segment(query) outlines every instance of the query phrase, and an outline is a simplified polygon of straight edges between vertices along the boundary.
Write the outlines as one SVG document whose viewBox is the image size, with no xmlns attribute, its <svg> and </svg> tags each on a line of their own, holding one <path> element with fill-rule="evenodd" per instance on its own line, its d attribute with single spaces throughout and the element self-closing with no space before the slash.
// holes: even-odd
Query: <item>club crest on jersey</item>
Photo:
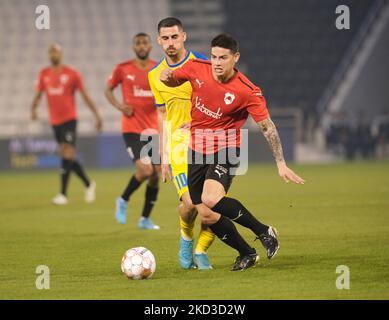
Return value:
<svg viewBox="0 0 389 320">
<path fill-rule="evenodd" d="M 61 84 L 64 84 L 62 85 L 66 84 L 69 79 L 69 76 L 66 74 L 62 74 L 60 77 L 60 80 Z"/>
<path fill-rule="evenodd" d="M 226 105 L 230 105 L 234 100 L 235 99 L 235 95 L 229 92 L 228 92 L 225 94 L 224 101 Z"/>
</svg>

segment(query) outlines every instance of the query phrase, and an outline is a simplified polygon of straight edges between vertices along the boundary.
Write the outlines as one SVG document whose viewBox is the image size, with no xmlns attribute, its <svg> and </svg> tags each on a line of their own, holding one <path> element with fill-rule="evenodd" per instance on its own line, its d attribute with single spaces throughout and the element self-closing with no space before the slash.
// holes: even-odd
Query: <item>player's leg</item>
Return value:
<svg viewBox="0 0 389 320">
<path fill-rule="evenodd" d="M 77 120 L 72 120 L 67 122 L 62 126 L 61 135 L 60 153 L 62 158 L 71 161 L 71 169 L 82 181 L 86 189 L 85 194 L 85 201 L 89 203 L 94 202 L 95 196 L 96 183 L 88 178 L 82 165 L 77 159 L 76 152 L 76 147 L 75 149 L 77 134 L 76 136 Z"/>
<path fill-rule="evenodd" d="M 56 140 L 58 144 L 58 152 L 61 159 L 60 184 L 60 192 L 57 196 L 53 198 L 52 202 L 57 205 L 63 205 L 68 203 L 67 194 L 68 185 L 72 168 L 72 164 L 74 160 L 75 156 L 75 152 L 70 149 L 71 148 L 67 149 L 66 146 L 73 142 L 75 137 L 75 130 L 69 130 L 69 122 L 67 122 L 62 124 L 53 126 L 54 135 Z"/>
<path fill-rule="evenodd" d="M 128 202 L 132 194 L 139 188 L 141 184 L 151 176 L 153 172 L 153 168 L 151 162 L 143 157 L 141 158 L 141 152 L 143 145 L 140 134 L 134 133 L 123 133 L 123 139 L 125 143 L 127 151 L 135 166 L 135 173 L 131 177 L 125 188 L 120 196 L 116 199 L 116 203 L 115 216 L 118 223 L 122 224 L 126 223 L 127 210 L 128 206 Z"/>
<path fill-rule="evenodd" d="M 180 232 L 179 259 L 180 264 L 183 269 L 189 269 L 194 267 L 193 255 L 194 239 L 194 233 L 193 231 L 195 223 L 195 220 L 197 213 L 196 209 L 191 202 L 187 188 L 187 185 L 183 186 L 175 183 L 176 187 L 178 186 L 177 190 L 180 197 L 181 202 L 178 208 L 179 214 Z M 178 176 L 173 173 L 173 177 Z"/>
<path fill-rule="evenodd" d="M 236 266 L 234 266 L 233 270 L 238 270 L 245 269 L 255 264 L 258 259 L 255 249 L 251 248 L 238 232 L 235 226 L 230 219 L 215 212 L 202 203 L 201 197 L 203 193 L 204 182 L 208 169 L 209 165 L 203 164 L 196 164 L 192 162 L 192 163 L 188 165 L 188 183 L 190 196 L 194 205 L 195 205 L 201 220 L 203 224 L 208 225 L 209 227 L 216 236 L 226 244 L 238 251 L 241 258 L 240 263 Z"/>
<path fill-rule="evenodd" d="M 90 180 L 85 172 L 84 168 L 81 164 L 77 159 L 76 154 L 76 150 L 74 145 L 67 143 L 63 143 L 60 147 L 60 151 L 62 159 L 70 162 L 71 169 L 81 180 L 86 188 L 85 193 L 85 200 L 87 203 L 91 203 L 95 201 L 96 196 L 95 195 L 96 183 Z"/>
<path fill-rule="evenodd" d="M 152 165 L 153 171 L 151 175 L 148 179 L 147 187 L 146 187 L 144 207 L 143 206 L 142 214 L 138 226 L 142 229 L 150 229 L 157 230 L 161 228 L 154 224 L 150 218 L 151 212 L 157 199 L 159 190 L 160 170 L 160 165 Z"/>
<path fill-rule="evenodd" d="M 257 237 L 261 241 L 267 252 L 267 256 L 269 259 L 273 258 L 279 249 L 279 245 L 275 228 L 264 224 L 259 221 L 241 202 L 236 199 L 226 196 L 226 193 L 231 185 L 233 176 L 230 175 L 230 165 L 218 165 L 210 167 L 210 169 L 207 173 L 207 178 L 205 181 L 201 200 L 206 206 L 219 213 L 229 218 L 233 221 L 252 230 Z M 221 171 L 224 173 L 220 175 Z"/>
<path fill-rule="evenodd" d="M 122 224 L 126 224 L 126 217 L 127 213 L 128 203 L 132 194 L 139 188 L 144 181 L 148 180 L 153 173 L 153 167 L 151 163 L 138 158 L 134 161 L 135 167 L 135 172 L 130 179 L 127 185 L 122 193 L 120 197 L 117 198 L 116 203 L 116 208 L 115 215 L 118 223 Z"/>
<path fill-rule="evenodd" d="M 195 253 L 193 258 L 194 235 L 193 231 L 196 217 L 197 215 L 197 211 L 190 198 L 189 193 L 186 186 L 185 191 L 181 196 L 182 204 L 181 202 L 179 210 L 180 216 L 180 220 L 181 236 L 179 257 L 181 265 L 185 265 L 189 267 L 194 263 L 199 270 L 203 270 L 212 269 L 207 253 L 208 249 L 214 240 L 215 236 L 211 230 L 203 223 L 198 237 L 198 241 L 195 249 Z"/>
<path fill-rule="evenodd" d="M 238 251 L 239 255 L 232 269 L 234 271 L 246 269 L 253 266 L 258 262 L 259 258 L 254 248 L 250 247 L 250 246 L 239 233 L 232 221 L 230 219 L 211 210 L 204 204 L 200 203 L 195 206 L 203 223 L 207 224 L 212 231 L 219 239 L 232 248 Z"/>
<path fill-rule="evenodd" d="M 57 196 L 56 195 L 52 201 L 52 202 L 57 205 L 63 205 L 68 203 L 67 195 L 68 185 L 72 168 L 72 163 L 74 158 L 75 157 L 69 153 L 71 152 L 64 152 L 65 147 L 63 143 L 60 143 L 58 149 L 61 160 L 60 183 L 61 187 L 60 188 L 60 192 Z"/>
</svg>

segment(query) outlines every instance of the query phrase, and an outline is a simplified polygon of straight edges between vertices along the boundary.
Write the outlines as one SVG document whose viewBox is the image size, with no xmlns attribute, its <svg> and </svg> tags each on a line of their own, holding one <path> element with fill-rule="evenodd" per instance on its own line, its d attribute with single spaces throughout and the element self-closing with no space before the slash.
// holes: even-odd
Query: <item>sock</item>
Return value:
<svg viewBox="0 0 389 320">
<path fill-rule="evenodd" d="M 143 210 L 142 215 L 142 217 L 147 218 L 150 216 L 151 212 L 152 209 L 157 199 L 157 197 L 159 189 L 158 187 L 152 187 L 148 185 L 147 186 L 145 196 L 145 201 Z"/>
<path fill-rule="evenodd" d="M 201 254 L 206 253 L 208 249 L 211 245 L 213 242 L 215 238 L 215 234 L 214 233 L 207 230 L 201 230 L 199 234 L 198 241 L 195 249 L 195 253 L 197 254 Z"/>
<path fill-rule="evenodd" d="M 133 175 L 128 184 L 126 188 L 121 197 L 122 197 L 122 199 L 128 202 L 131 195 L 134 191 L 138 189 L 141 184 L 135 177 L 135 175 Z"/>
<path fill-rule="evenodd" d="M 238 200 L 227 197 L 223 197 L 212 209 L 212 210 L 221 214 L 229 218 L 233 221 L 251 230 L 258 236 L 264 233 L 268 230 L 269 226 L 263 224 L 244 207 Z"/>
<path fill-rule="evenodd" d="M 194 221 L 190 223 L 185 222 L 180 216 L 180 222 L 181 234 L 184 239 L 188 241 L 193 240 L 193 235 L 194 223 L 195 225 Z"/>
<path fill-rule="evenodd" d="M 61 179 L 61 193 L 66 196 L 67 192 L 68 183 L 71 171 L 72 164 L 72 160 L 62 159 L 61 164 L 61 175 L 60 173 Z"/>
<path fill-rule="evenodd" d="M 219 239 L 229 246 L 237 250 L 240 256 L 243 256 L 249 254 L 255 253 L 255 249 L 251 248 L 248 244 L 238 232 L 235 226 L 230 219 L 222 215 L 221 215 L 220 219 L 214 224 L 209 227 Z"/>
<path fill-rule="evenodd" d="M 90 182 L 84 171 L 84 170 L 81 165 L 77 160 L 74 160 L 72 165 L 72 169 L 83 182 L 86 187 L 88 187 L 90 186 Z"/>
</svg>

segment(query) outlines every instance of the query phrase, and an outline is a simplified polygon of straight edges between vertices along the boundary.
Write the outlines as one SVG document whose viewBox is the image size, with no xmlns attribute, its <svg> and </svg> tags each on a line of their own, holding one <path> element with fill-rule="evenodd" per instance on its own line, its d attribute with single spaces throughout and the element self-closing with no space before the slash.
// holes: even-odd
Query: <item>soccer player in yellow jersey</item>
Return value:
<svg viewBox="0 0 389 320">
<path fill-rule="evenodd" d="M 162 180 L 166 183 L 166 176 L 174 182 L 181 202 L 179 206 L 181 236 L 180 241 L 179 260 L 182 268 L 189 269 L 195 266 L 199 269 L 212 269 L 208 258 L 207 251 L 215 236 L 207 226 L 202 225 L 193 257 L 193 247 L 194 241 L 193 230 L 197 212 L 190 198 L 187 183 L 187 154 L 190 137 L 190 132 L 183 125 L 191 121 L 191 102 L 192 88 L 189 82 L 173 88 L 167 86 L 159 80 L 161 71 L 167 68 L 175 69 L 181 66 L 191 59 L 197 58 L 208 59 L 199 53 L 188 51 L 184 45 L 187 36 L 179 19 L 169 17 L 160 21 L 158 25 L 158 42 L 166 56 L 150 70 L 148 75 L 149 83 L 155 99 L 155 103 L 158 108 L 159 127 L 161 135 Z"/>
</svg>

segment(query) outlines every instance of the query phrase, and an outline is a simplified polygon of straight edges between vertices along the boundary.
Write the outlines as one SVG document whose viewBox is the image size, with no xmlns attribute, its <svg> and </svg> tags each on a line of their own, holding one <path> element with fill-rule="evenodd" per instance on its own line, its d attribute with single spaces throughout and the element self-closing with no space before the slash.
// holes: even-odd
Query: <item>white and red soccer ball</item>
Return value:
<svg viewBox="0 0 389 320">
<path fill-rule="evenodd" d="M 151 251 L 143 247 L 136 247 L 130 249 L 126 251 L 122 258 L 121 265 L 121 269 L 123 273 L 128 279 L 133 280 L 147 279 L 151 278 L 155 271 L 156 267 L 156 263 L 155 258 Z"/>
</svg>

